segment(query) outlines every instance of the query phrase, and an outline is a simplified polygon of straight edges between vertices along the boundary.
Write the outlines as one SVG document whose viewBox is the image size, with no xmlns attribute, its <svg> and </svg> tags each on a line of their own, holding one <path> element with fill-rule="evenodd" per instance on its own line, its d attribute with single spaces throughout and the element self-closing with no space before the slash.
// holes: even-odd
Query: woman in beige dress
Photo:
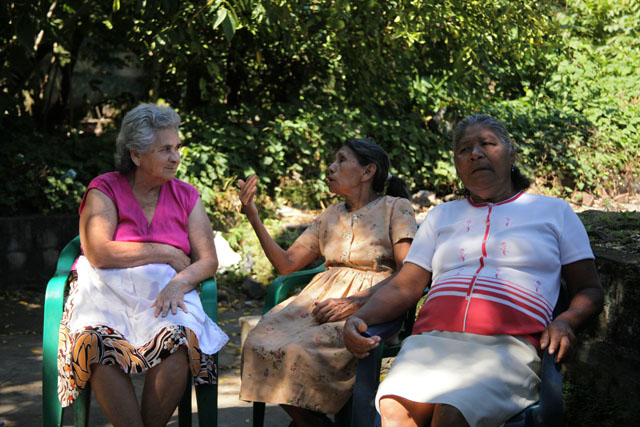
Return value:
<svg viewBox="0 0 640 427">
<path fill-rule="evenodd" d="M 356 360 L 344 347 L 342 333 L 345 319 L 365 303 L 402 264 L 417 228 L 406 185 L 400 178 L 390 176 L 388 156 L 381 147 L 367 140 L 350 139 L 337 151 L 335 162 L 328 167 L 327 180 L 330 191 L 344 198 L 345 202 L 332 205 L 322 212 L 288 250 L 283 250 L 271 237 L 260 220 L 254 201 L 258 179 L 255 175 L 239 182 L 242 207 L 256 233 L 267 256 L 279 274 L 287 274 L 303 268 L 318 257 L 325 257 L 326 270 L 316 275 L 301 292 L 278 305 L 266 314 L 247 338 L 243 346 L 241 400 L 280 404 L 298 427 L 332 425 L 326 414 L 336 414 L 348 400 L 353 390 Z M 386 189 L 386 195 L 380 195 Z"/>
</svg>

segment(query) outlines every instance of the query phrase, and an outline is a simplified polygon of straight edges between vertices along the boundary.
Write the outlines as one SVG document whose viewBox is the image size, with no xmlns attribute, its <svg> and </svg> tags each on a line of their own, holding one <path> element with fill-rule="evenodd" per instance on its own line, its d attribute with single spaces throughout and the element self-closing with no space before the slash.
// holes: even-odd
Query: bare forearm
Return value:
<svg viewBox="0 0 640 427">
<path fill-rule="evenodd" d="M 359 303 L 360 305 L 364 305 L 370 298 L 384 286 L 390 282 L 395 276 L 395 272 L 393 275 L 379 282 L 375 285 L 353 294 L 346 298 L 352 299 Z"/>
<path fill-rule="evenodd" d="M 381 286 L 375 294 L 370 297 L 366 304 L 359 309 L 354 315 L 360 318 L 368 325 L 373 325 L 382 323 L 396 319 L 406 313 L 420 298 L 420 294 L 411 291 L 397 286 L 392 282 L 381 283 Z"/>
<path fill-rule="evenodd" d="M 603 294 L 601 289 L 595 288 L 587 288 L 581 290 L 573 297 L 567 310 L 559 315 L 558 318 L 567 322 L 574 330 L 578 330 L 589 320 L 602 311 L 603 305 Z"/>
<path fill-rule="evenodd" d="M 281 248 L 272 238 L 257 214 L 248 216 L 249 221 L 259 240 L 265 254 L 271 263 L 275 268 L 279 274 L 287 274 L 296 271 L 292 267 L 286 251 Z"/>
<path fill-rule="evenodd" d="M 170 263 L 177 249 L 165 244 L 155 243 L 125 242 L 119 241 L 109 241 L 102 244 L 100 248 L 84 247 L 85 255 L 94 266 L 100 268 L 125 268 L 154 263 Z"/>
<path fill-rule="evenodd" d="M 187 293 L 197 287 L 199 283 L 213 276 L 217 270 L 218 264 L 217 259 L 212 259 L 208 258 L 199 260 L 190 265 L 175 276 L 171 281 L 178 283 L 183 293 Z"/>
</svg>

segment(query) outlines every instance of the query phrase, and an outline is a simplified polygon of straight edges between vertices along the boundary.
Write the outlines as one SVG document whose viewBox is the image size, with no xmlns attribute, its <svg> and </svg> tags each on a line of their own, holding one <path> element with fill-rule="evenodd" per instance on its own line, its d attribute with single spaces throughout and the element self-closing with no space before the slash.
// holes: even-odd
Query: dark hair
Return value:
<svg viewBox="0 0 640 427">
<path fill-rule="evenodd" d="M 477 125 L 492 131 L 510 151 L 514 151 L 515 147 L 504 124 L 498 120 L 486 114 L 475 114 L 465 118 L 458 123 L 453 134 L 453 147 L 455 153 L 455 148 L 466 132 L 468 128 Z M 527 189 L 531 183 L 529 179 L 523 175 L 518 166 L 513 163 L 511 171 L 511 179 L 515 190 L 519 191 Z M 464 191 L 462 194 L 466 194 Z"/>
<path fill-rule="evenodd" d="M 373 179 L 372 186 L 373 190 L 377 193 L 383 192 L 386 184 L 386 195 L 405 198 L 411 200 L 411 196 L 406 184 L 402 179 L 389 174 L 390 163 L 387 153 L 378 145 L 368 140 L 364 139 L 350 138 L 343 144 L 355 153 L 360 165 L 365 166 L 369 164 L 376 164 L 376 171 Z"/>
</svg>

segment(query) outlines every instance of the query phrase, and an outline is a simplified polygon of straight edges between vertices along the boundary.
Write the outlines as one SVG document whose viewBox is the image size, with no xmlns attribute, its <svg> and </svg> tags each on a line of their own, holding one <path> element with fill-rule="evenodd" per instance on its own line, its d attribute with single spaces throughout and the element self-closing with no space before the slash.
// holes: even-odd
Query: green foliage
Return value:
<svg viewBox="0 0 640 427">
<path fill-rule="evenodd" d="M 186 146 L 178 176 L 198 186 L 216 228 L 229 229 L 239 220 L 235 198 L 235 179 L 255 172 L 261 176 L 261 193 L 274 200 L 312 208 L 323 207 L 332 200 L 323 178 L 325 169 L 345 137 L 360 136 L 376 140 L 392 157 L 392 173 L 406 178 L 413 190 L 427 188 L 442 194 L 458 187 L 449 147 L 451 129 L 460 118 L 472 112 L 489 112 L 504 120 L 519 145 L 523 168 L 552 194 L 565 195 L 575 190 L 604 192 L 631 191 L 638 182 L 639 81 L 639 3 L 610 0 L 580 0 L 566 5 L 553 1 L 500 0 L 459 2 L 454 0 L 324 1 L 217 0 L 202 2 L 166 0 L 91 2 L 87 0 L 66 0 L 54 2 L 13 2 L 0 5 L 0 69 L 2 131 L 12 140 L 11 159 L 3 162 L 1 175 L 12 178 L 3 191 L 3 208 L 13 214 L 75 211 L 81 192 L 92 176 L 109 169 L 113 135 L 99 137 L 109 142 L 93 144 L 81 136 L 81 119 L 110 106 L 115 120 L 138 102 L 163 99 L 182 113 Z M 107 88 L 127 74 L 137 75 L 136 84 L 113 91 Z M 64 177 L 69 168 L 79 172 L 75 181 Z M 88 93 L 73 93 L 89 86 Z"/>
<path fill-rule="evenodd" d="M 557 18 L 563 29 L 562 36 L 565 42 L 552 56 L 559 65 L 542 86 L 527 88 L 524 96 L 514 100 L 495 103 L 485 108 L 505 121 L 521 149 L 520 160 L 531 174 L 547 185 L 555 195 L 566 195 L 574 190 L 597 191 L 604 195 L 632 191 L 639 177 L 640 91 L 640 42 L 638 36 L 640 5 L 625 6 L 613 1 L 581 1 L 572 3 L 572 8 L 565 13 L 559 13 Z"/>
<path fill-rule="evenodd" d="M 31 215 L 35 213 L 42 214 L 76 213 L 87 184 L 95 175 L 112 169 L 113 143 L 105 147 L 106 139 L 76 135 L 65 137 L 47 135 L 37 132 L 31 134 L 22 132 L 33 125 L 30 119 L 12 120 L 0 119 L 0 134 L 13 136 L 4 146 L 4 156 L 0 157 L 0 179 L 3 183 L 0 201 L 0 210 L 5 216 Z M 107 138 L 114 142 L 115 136 L 107 134 Z"/>
</svg>

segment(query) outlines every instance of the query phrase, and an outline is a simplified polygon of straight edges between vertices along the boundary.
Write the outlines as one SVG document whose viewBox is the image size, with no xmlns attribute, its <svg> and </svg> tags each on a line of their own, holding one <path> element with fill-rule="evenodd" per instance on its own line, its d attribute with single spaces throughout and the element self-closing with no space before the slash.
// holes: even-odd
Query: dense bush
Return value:
<svg viewBox="0 0 640 427">
<path fill-rule="evenodd" d="M 100 103 L 114 105 L 115 121 L 137 102 L 164 99 L 182 113 L 185 144 L 179 176 L 199 187 L 216 228 L 225 229 L 238 222 L 234 180 L 254 172 L 261 176 L 263 198 L 313 208 L 322 207 L 331 201 L 324 180 L 324 170 L 343 139 L 353 136 L 372 138 L 390 153 L 393 173 L 406 178 L 413 190 L 428 188 L 444 194 L 458 187 L 450 155 L 450 130 L 461 117 L 474 112 L 488 112 L 504 120 L 519 145 L 521 164 L 545 191 L 564 197 L 576 189 L 610 195 L 624 191 L 638 191 L 638 135 L 640 130 L 639 3 L 610 0 L 582 0 L 574 2 L 493 0 L 489 2 L 425 1 L 334 1 L 327 3 L 305 0 L 287 2 L 245 1 L 185 2 L 166 0 L 100 2 L 99 8 L 84 0 L 69 0 L 49 4 L 45 2 L 11 3 L 0 7 L 0 19 L 8 21 L 0 31 L 0 108 L 3 114 L 0 129 L 10 142 L 0 172 L 5 182 L 0 199 L 5 215 L 73 212 L 90 177 L 110 169 L 114 134 L 90 138 L 79 133 L 79 119 L 97 114 L 92 99 L 101 94 Z M 82 60 L 99 70 L 87 84 L 93 90 L 83 107 L 71 104 L 75 64 Z M 118 79 L 104 65 L 128 66 L 142 75 L 143 96 L 125 87 L 121 93 L 107 93 L 105 88 Z"/>
</svg>

